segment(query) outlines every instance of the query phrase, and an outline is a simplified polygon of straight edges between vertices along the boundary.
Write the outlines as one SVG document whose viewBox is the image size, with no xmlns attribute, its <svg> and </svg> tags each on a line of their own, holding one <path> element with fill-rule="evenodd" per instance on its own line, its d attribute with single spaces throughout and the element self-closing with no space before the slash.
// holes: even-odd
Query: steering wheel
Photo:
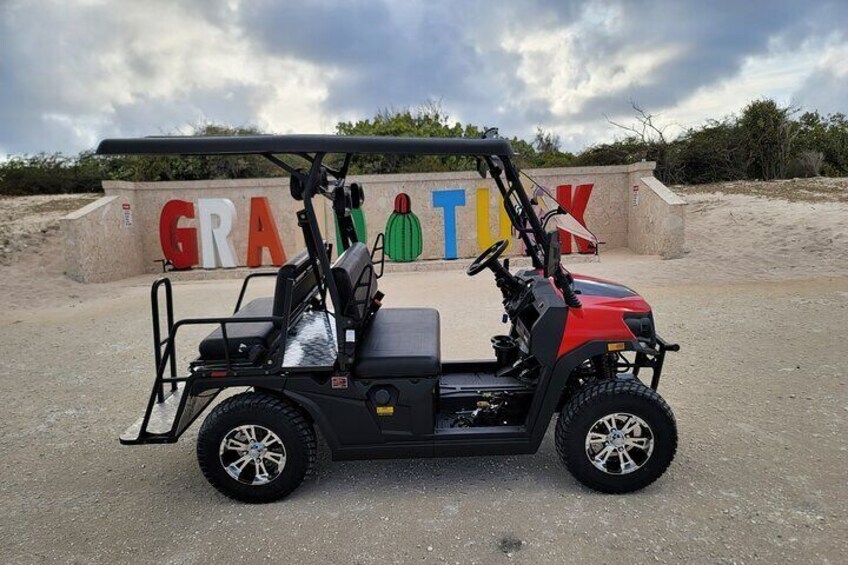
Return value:
<svg viewBox="0 0 848 565">
<path fill-rule="evenodd" d="M 508 246 L 508 240 L 505 239 L 497 241 L 484 251 L 467 269 L 467 275 L 474 276 L 493 264 L 501 256 Z"/>
</svg>

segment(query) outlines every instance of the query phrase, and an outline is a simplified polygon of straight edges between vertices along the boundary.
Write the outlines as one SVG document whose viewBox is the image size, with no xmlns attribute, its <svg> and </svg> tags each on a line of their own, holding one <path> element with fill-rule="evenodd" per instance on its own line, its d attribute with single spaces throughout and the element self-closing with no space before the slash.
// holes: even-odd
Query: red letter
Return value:
<svg viewBox="0 0 848 565">
<path fill-rule="evenodd" d="M 251 199 L 249 228 L 247 267 L 257 267 L 262 265 L 263 248 L 268 248 L 271 256 L 272 264 L 276 266 L 282 266 L 286 261 L 286 255 L 278 234 L 267 197 L 255 197 Z"/>
<path fill-rule="evenodd" d="M 180 200 L 171 200 L 163 206 L 160 217 L 160 242 L 165 258 L 170 261 L 175 269 L 186 269 L 198 264 L 197 232 L 195 228 L 181 228 L 177 226 L 181 217 L 194 218 L 194 207 L 191 202 Z"/>
<path fill-rule="evenodd" d="M 584 213 L 593 188 L 593 184 L 586 184 L 577 186 L 572 199 L 572 185 L 561 185 L 557 187 L 556 197 L 560 205 L 567 211 L 581 224 L 585 227 Z M 560 235 L 562 246 L 562 254 L 568 254 L 572 252 L 572 248 L 571 244 L 572 236 L 567 232 L 560 230 Z M 591 242 L 583 239 L 575 237 L 579 253 L 590 253 L 594 252 Z"/>
</svg>

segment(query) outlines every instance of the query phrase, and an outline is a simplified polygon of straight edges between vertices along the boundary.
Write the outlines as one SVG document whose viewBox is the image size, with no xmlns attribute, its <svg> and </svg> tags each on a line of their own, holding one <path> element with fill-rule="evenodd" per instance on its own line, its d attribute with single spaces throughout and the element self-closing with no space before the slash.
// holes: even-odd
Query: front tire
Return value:
<svg viewBox="0 0 848 565">
<path fill-rule="evenodd" d="M 208 481 L 223 494 L 240 501 L 250 503 L 267 503 L 282 499 L 298 487 L 311 470 L 316 458 L 317 445 L 313 428 L 302 412 L 295 406 L 278 397 L 256 392 L 248 392 L 231 397 L 220 404 L 209 414 L 200 430 L 197 442 L 197 456 L 200 469 Z"/>
<path fill-rule="evenodd" d="M 558 455 L 569 471 L 579 482 L 597 491 L 616 494 L 632 492 L 643 488 L 657 480 L 667 469 L 675 455 L 678 441 L 676 422 L 670 407 L 654 390 L 635 380 L 622 380 L 614 379 L 590 385 L 580 391 L 565 404 L 556 426 L 555 441 Z"/>
</svg>

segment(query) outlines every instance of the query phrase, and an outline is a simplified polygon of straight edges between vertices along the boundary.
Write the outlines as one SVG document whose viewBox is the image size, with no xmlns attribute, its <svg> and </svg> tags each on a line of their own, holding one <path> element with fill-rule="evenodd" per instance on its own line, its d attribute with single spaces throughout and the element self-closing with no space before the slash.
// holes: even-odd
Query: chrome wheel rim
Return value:
<svg viewBox="0 0 848 565">
<path fill-rule="evenodd" d="M 286 452 L 285 447 L 279 436 L 267 428 L 259 425 L 242 425 L 231 430 L 226 434 L 221 442 L 219 450 L 220 463 L 231 478 L 241 483 L 253 486 L 264 485 L 276 479 L 282 472 L 286 464 Z"/>
<path fill-rule="evenodd" d="M 621 475 L 632 473 L 643 467 L 650 458 L 654 447 L 654 435 L 649 425 L 642 419 L 630 413 L 612 413 L 599 419 L 590 427 L 585 440 L 586 455 L 594 467 L 608 474 Z"/>
</svg>

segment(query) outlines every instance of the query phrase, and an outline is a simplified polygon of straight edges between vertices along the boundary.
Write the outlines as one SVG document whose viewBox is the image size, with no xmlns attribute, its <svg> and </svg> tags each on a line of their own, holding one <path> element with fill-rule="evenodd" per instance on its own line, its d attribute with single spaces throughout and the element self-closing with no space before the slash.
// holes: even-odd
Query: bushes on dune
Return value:
<svg viewBox="0 0 848 565">
<path fill-rule="evenodd" d="M 848 118 L 841 112 L 822 116 L 817 110 L 800 114 L 796 108 L 781 106 L 771 99 L 751 101 L 739 114 L 708 121 L 701 127 L 691 128 L 670 139 L 656 122 L 656 117 L 635 106 L 636 123 L 632 126 L 618 124 L 626 134 L 614 142 L 590 146 L 576 155 L 561 150 L 559 136 L 539 128 L 532 140 L 511 139 L 517 162 L 523 168 L 626 164 L 644 160 L 657 161 L 656 176 L 666 183 L 697 184 L 746 179 L 771 179 L 825 175 L 830 176 L 848 176 Z M 98 192 L 102 180 L 152 181 L 266 177 L 284 175 L 282 171 L 259 156 L 129 157 L 95 157 L 89 150 L 73 157 L 51 154 L 12 157 L 0 165 L 0 195 Z M 342 135 L 375 135 L 449 137 L 479 137 L 487 128 L 452 121 L 438 104 L 429 103 L 417 109 L 381 110 L 371 119 L 336 124 L 336 133 Z M 469 170 L 476 166 L 473 158 L 458 156 L 414 156 L 362 155 L 353 160 L 351 173 L 415 172 Z M 254 135 L 260 133 L 256 128 L 207 124 L 196 128 L 193 135 Z"/>
<path fill-rule="evenodd" d="M 806 112 L 797 117 L 798 109 L 781 105 L 772 100 L 764 99 L 750 102 L 739 115 L 732 115 L 719 120 L 709 120 L 702 127 L 688 129 L 672 140 L 651 133 L 662 129 L 652 124 L 655 118 L 636 107 L 638 127 L 624 126 L 627 136 L 612 143 L 595 145 L 577 155 L 574 165 L 597 165 L 634 162 L 642 159 L 657 161 L 656 176 L 666 183 L 699 184 L 735 180 L 758 179 L 766 180 L 823 175 L 832 176 L 848 176 L 848 120 L 841 112 L 824 116 L 816 112 Z M 646 120 L 650 122 L 648 128 L 642 127 Z"/>
</svg>

